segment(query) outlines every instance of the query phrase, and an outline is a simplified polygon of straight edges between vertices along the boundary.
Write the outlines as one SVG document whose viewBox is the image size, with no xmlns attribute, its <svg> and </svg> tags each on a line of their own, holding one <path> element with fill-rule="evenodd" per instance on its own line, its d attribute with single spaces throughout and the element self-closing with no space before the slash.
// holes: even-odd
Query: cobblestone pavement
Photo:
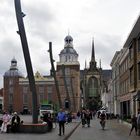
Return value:
<svg viewBox="0 0 140 140">
<path fill-rule="evenodd" d="M 129 136 L 129 132 L 131 127 L 129 127 L 131 126 L 123 123 L 120 123 L 116 120 L 107 120 L 106 122 L 106 126 L 105 130 L 102 130 L 98 119 L 95 119 L 91 121 L 91 127 L 84 127 L 83 129 L 81 125 L 80 125 L 71 136 L 68 140 L 140 140 L 140 136 L 136 136 L 135 133 L 136 132 L 132 132 L 131 136 Z"/>
</svg>

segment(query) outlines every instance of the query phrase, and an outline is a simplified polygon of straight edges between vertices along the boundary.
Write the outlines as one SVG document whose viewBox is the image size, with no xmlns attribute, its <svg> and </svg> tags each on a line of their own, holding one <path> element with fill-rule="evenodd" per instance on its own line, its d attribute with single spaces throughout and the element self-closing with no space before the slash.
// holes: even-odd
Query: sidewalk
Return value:
<svg viewBox="0 0 140 140">
<path fill-rule="evenodd" d="M 66 129 L 67 133 L 68 134 L 66 134 L 64 139 L 62 140 L 68 140 L 69 138 L 79 126 L 81 123 L 80 121 L 76 121 L 71 123 L 74 124 L 73 127 L 69 128 L 71 127 L 66 127 L 67 131 Z"/>
</svg>

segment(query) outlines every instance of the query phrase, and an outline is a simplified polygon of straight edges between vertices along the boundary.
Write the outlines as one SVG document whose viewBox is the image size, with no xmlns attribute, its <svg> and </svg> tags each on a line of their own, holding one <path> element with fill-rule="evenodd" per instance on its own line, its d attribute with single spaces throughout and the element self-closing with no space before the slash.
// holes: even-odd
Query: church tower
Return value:
<svg viewBox="0 0 140 140">
<path fill-rule="evenodd" d="M 18 70 L 17 63 L 17 61 L 14 57 L 11 61 L 11 65 L 9 70 L 5 72 L 4 77 L 4 109 L 7 111 L 11 112 L 15 111 L 20 112 L 21 110 L 20 111 L 20 106 L 19 106 L 21 99 L 20 101 L 20 96 L 19 92 L 20 94 L 19 82 L 19 78 L 23 77 L 22 73 Z"/>
<path fill-rule="evenodd" d="M 60 59 L 58 63 L 57 61 L 57 68 L 56 73 L 59 85 L 61 99 L 63 107 L 69 111 L 71 111 L 75 112 L 79 110 L 80 106 L 80 65 L 78 59 L 78 54 L 74 48 L 73 45 L 73 38 L 69 35 L 67 35 L 64 40 L 64 49 L 60 52 L 59 57 Z"/>
<path fill-rule="evenodd" d="M 101 68 L 97 68 L 95 58 L 94 41 L 93 39 L 92 41 L 92 46 L 91 59 L 89 64 L 89 68 L 85 68 L 84 70 L 83 83 L 83 92 L 84 102 L 84 106 L 90 109 L 91 110 L 97 110 L 101 103 L 100 101 L 101 83 Z"/>
</svg>

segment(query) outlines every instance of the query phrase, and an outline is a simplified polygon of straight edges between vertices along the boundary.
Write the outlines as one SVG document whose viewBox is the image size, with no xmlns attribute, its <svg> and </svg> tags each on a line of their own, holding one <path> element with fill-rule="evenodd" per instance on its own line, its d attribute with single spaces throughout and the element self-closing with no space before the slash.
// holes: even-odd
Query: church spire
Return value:
<svg viewBox="0 0 140 140">
<path fill-rule="evenodd" d="M 96 64 L 95 57 L 94 44 L 94 37 L 92 40 L 92 51 L 90 65 L 90 69 L 92 70 L 96 69 Z"/>
<path fill-rule="evenodd" d="M 92 50 L 91 61 L 95 61 L 95 57 L 94 46 L 94 37 L 92 40 Z"/>
</svg>

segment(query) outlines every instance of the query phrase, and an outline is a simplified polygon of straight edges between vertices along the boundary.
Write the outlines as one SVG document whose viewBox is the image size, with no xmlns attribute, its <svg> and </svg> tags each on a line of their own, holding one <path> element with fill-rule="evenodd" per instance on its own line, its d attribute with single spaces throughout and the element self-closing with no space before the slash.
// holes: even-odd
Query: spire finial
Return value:
<svg viewBox="0 0 140 140">
<path fill-rule="evenodd" d="M 68 36 L 70 33 L 70 31 L 68 27 Z"/>
<path fill-rule="evenodd" d="M 87 68 L 87 64 L 85 59 L 85 70 Z"/>
<path fill-rule="evenodd" d="M 101 58 L 100 60 L 100 69 L 101 67 Z"/>
</svg>

